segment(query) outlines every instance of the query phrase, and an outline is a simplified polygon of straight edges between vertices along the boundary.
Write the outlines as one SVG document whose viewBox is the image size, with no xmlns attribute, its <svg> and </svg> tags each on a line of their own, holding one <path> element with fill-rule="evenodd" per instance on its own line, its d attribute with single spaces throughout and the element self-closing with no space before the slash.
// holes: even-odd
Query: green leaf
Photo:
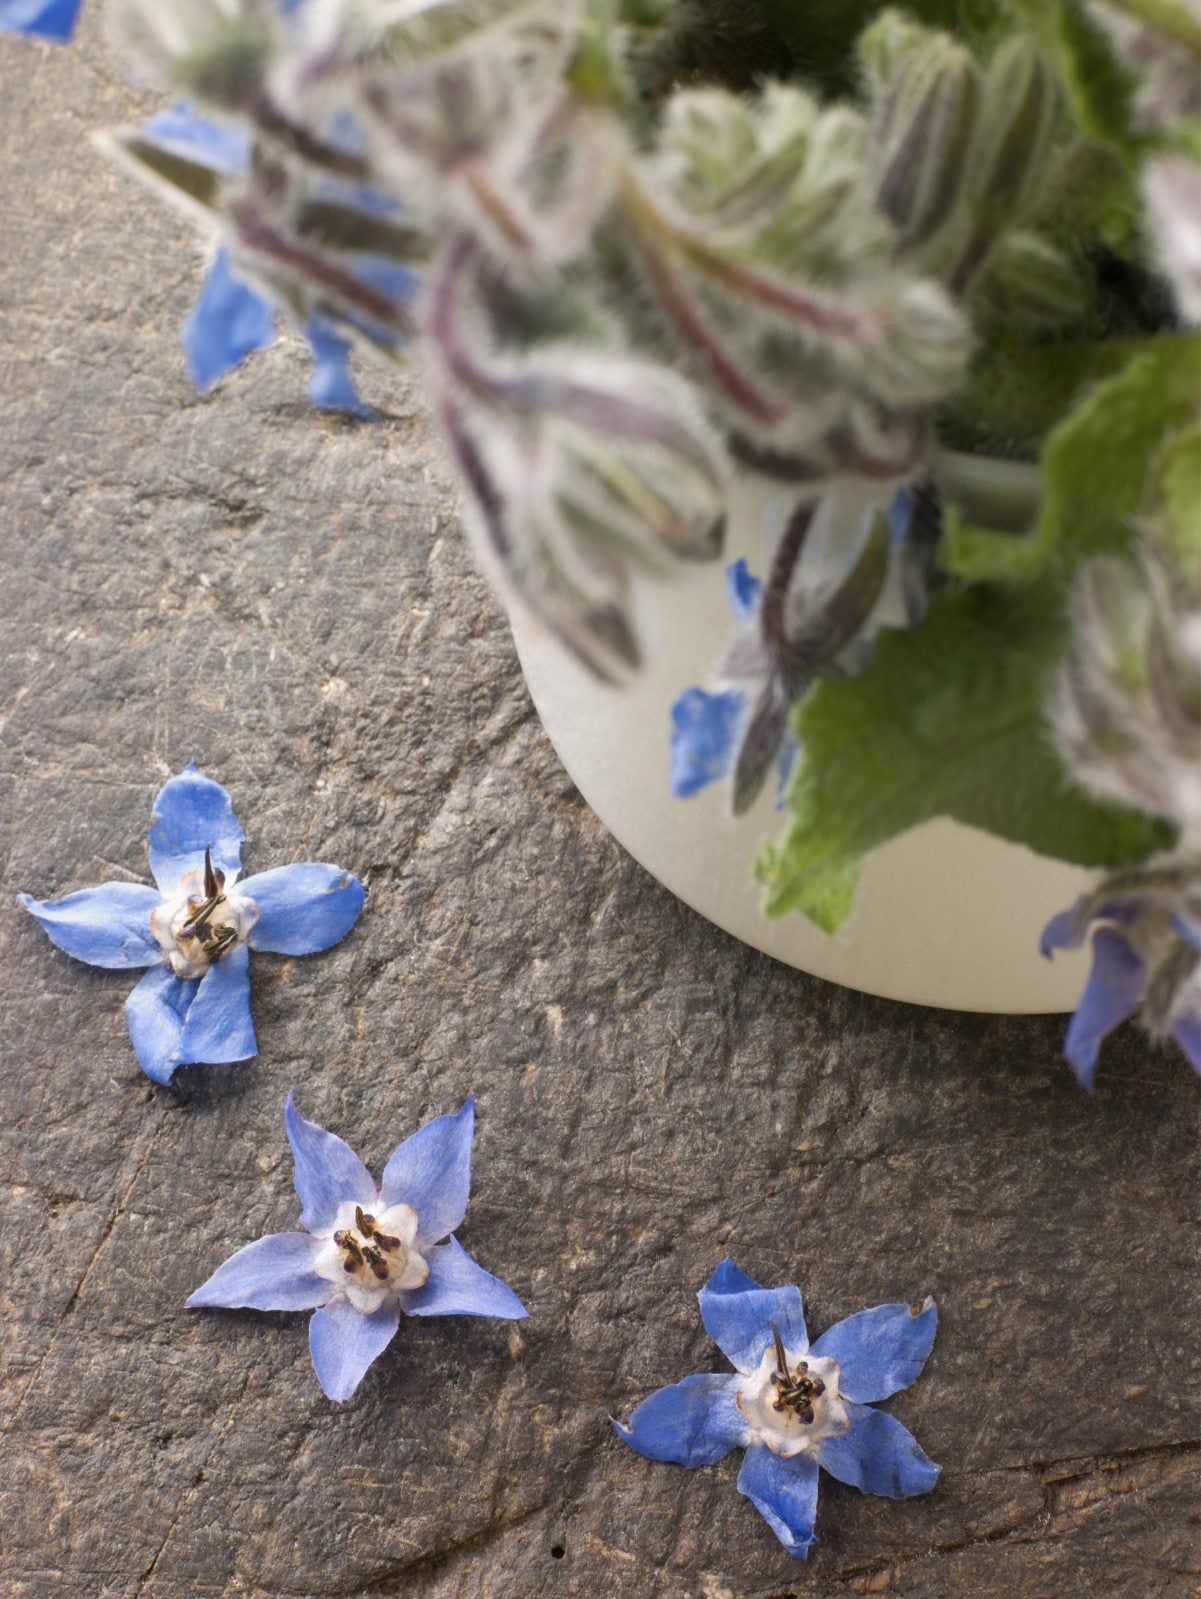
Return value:
<svg viewBox="0 0 1201 1599">
<path fill-rule="evenodd" d="M 1133 122 L 1132 101 L 1135 79 L 1118 57 L 1105 30 L 1091 17 L 1081 0 L 1059 0 L 1054 11 L 1052 36 L 1060 74 L 1077 120 L 1087 132 L 1132 153 L 1138 142 Z"/>
<path fill-rule="evenodd" d="M 1152 512 L 1158 533 L 1164 547 L 1186 572 L 1196 575 L 1201 559 L 1201 424 L 1196 424 L 1175 435 L 1164 447 L 1156 464 L 1151 492 Z"/>
<path fill-rule="evenodd" d="M 1201 337 L 1146 340 L 1118 373 L 1092 385 L 1045 439 L 1040 456 L 1042 491 L 1038 515 L 1027 533 L 998 532 L 970 525 L 954 506 L 949 508 L 940 559 L 946 571 L 976 581 L 1025 582 L 1045 575 L 1050 567 L 1063 580 L 1084 560 L 1100 554 L 1122 553 L 1130 546 L 1134 519 L 1144 504 L 1148 475 L 1166 436 L 1196 418 L 1201 399 Z"/>
<path fill-rule="evenodd" d="M 1069 783 L 1046 733 L 1042 708 L 1048 678 L 1064 647 L 1067 624 L 1059 596 L 1034 589 L 962 588 L 942 592 L 919 627 L 882 634 L 868 669 L 853 679 L 818 684 L 800 704 L 793 720 L 802 755 L 787 794 L 791 816 L 781 840 L 762 849 L 756 868 L 769 915 L 800 909 L 829 932 L 846 917 L 857 864 L 872 848 L 932 817 L 947 816 L 1055 857 L 1087 866 L 1111 868 L 1135 862 L 1170 842 L 1170 831 L 1141 815 L 1100 804 Z"/>
</svg>

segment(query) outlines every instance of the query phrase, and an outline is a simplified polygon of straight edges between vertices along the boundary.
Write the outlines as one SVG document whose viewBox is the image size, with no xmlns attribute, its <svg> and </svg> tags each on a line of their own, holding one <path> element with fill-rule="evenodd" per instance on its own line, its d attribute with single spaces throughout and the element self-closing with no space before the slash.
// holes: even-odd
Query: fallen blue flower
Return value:
<svg viewBox="0 0 1201 1599">
<path fill-rule="evenodd" d="M 1065 1036 L 1064 1053 L 1082 1087 L 1092 1090 L 1102 1042 L 1111 1031 L 1141 1010 L 1153 1036 L 1173 1038 L 1194 1068 L 1201 1074 L 1201 919 L 1183 909 L 1171 911 L 1171 899 L 1149 890 L 1140 894 L 1134 872 L 1133 893 L 1103 889 L 1080 898 L 1072 907 L 1052 918 L 1041 934 L 1040 951 L 1049 959 L 1056 949 L 1079 949 L 1093 924 L 1091 971 Z"/>
<path fill-rule="evenodd" d="M 386 1164 L 378 1190 L 362 1161 L 341 1138 L 302 1118 L 289 1094 L 283 1114 L 295 1164 L 295 1188 L 303 1206 L 299 1231 L 271 1234 L 236 1251 L 187 1301 L 187 1306 L 315 1311 L 308 1333 L 315 1372 L 327 1397 L 336 1401 L 349 1400 L 372 1362 L 391 1342 L 402 1314 L 417 1316 L 467 1315 L 506 1319 L 524 1319 L 526 1309 L 509 1287 L 480 1267 L 452 1236 L 468 1206 L 474 1106 L 470 1096 L 458 1112 L 435 1118 L 398 1146 Z"/>
<path fill-rule="evenodd" d="M 57 42 L 67 42 L 72 37 L 83 0 L 0 0 L 0 30 L 38 36 Z"/>
<path fill-rule="evenodd" d="M 672 705 L 669 759 L 669 787 L 674 797 L 689 798 L 728 773 L 746 714 L 746 694 L 736 686 L 713 691 L 691 686 L 680 694 Z M 726 567 L 727 596 L 734 616 L 743 625 L 754 617 L 762 590 L 762 581 L 752 575 L 744 558 Z"/>
<path fill-rule="evenodd" d="M 869 1405 L 909 1386 L 920 1373 L 936 1336 L 937 1312 L 932 1298 L 915 1314 L 907 1304 L 888 1304 L 861 1311 L 832 1326 L 810 1346 L 797 1287 L 763 1288 L 728 1259 L 718 1266 L 698 1295 L 703 1326 L 735 1367 L 738 1375 L 698 1373 L 657 1391 L 636 1407 L 625 1424 L 614 1422 L 619 1437 L 648 1458 L 691 1467 L 713 1464 L 735 1448 L 745 1449 L 737 1488 L 752 1501 L 789 1553 L 803 1559 L 814 1542 L 819 1467 L 860 1490 L 893 1498 L 930 1492 L 940 1473 L 900 1422 Z"/>
<path fill-rule="evenodd" d="M 150 868 L 158 888 L 119 881 L 75 892 L 58 901 L 35 901 L 27 894 L 17 895 L 59 948 L 79 960 L 104 968 L 150 968 L 126 1000 L 126 1012 L 137 1061 L 152 1080 L 165 1085 L 182 1063 L 233 1063 L 258 1052 L 250 1011 L 249 950 L 294 955 L 318 953 L 340 941 L 354 927 L 365 897 L 359 880 L 341 867 L 312 862 L 281 866 L 238 882 L 243 834 L 225 789 L 191 765 L 164 785 L 155 801 L 148 838 Z"/>
</svg>

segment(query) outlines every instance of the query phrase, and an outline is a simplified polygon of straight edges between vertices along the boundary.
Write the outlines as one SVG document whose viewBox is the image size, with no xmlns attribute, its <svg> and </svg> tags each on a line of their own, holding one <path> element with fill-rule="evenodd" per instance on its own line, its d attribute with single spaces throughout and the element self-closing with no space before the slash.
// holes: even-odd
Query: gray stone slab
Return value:
<svg viewBox="0 0 1201 1599">
<path fill-rule="evenodd" d="M 1181 1061 L 1156 1056 L 1132 1033 L 1110 1050 L 1094 1100 L 1079 1093 L 1058 1057 L 1059 1022 L 946 1015 L 857 996 L 781 968 L 706 925 L 651 881 L 602 830 L 560 769 L 529 705 L 503 618 L 467 559 L 450 480 L 412 384 L 381 395 L 386 421 L 364 428 L 307 409 L 303 351 L 286 341 L 206 400 L 190 390 L 175 340 L 198 279 L 189 235 L 92 151 L 87 133 L 137 109 L 101 45 L 94 6 L 72 50 L 0 40 L 0 383 L 3 719 L 0 946 L 5 977 L 0 1176 L 3 1322 L 0 1591 L 14 1599 L 294 1599 L 397 1594 L 433 1599 L 784 1599 L 791 1595 L 1192 1597 L 1199 1581 L 1197 1086 Z M 936 1494 L 900 1505 L 824 1484 L 817 1549 L 806 1566 L 790 1561 L 734 1487 L 735 1461 L 694 1473 L 645 1462 L 612 1439 L 607 1420 L 665 1381 L 722 1363 L 696 1320 L 694 1289 L 727 1250 L 760 1278 L 802 1282 L 816 1329 L 867 1303 L 936 1293 L 943 1326 L 925 1377 L 891 1406 L 946 1469 Z M 132 979 L 71 963 L 11 903 L 17 888 L 49 895 L 145 870 L 143 832 L 157 785 L 191 758 L 228 784 L 247 832 L 250 869 L 314 856 L 352 865 L 371 890 L 356 934 L 319 960 L 255 960 L 259 1059 L 156 1092 L 134 1065 L 120 1006 Z M 408 1324 L 348 1407 L 329 1406 L 309 1370 L 303 1317 L 184 1313 L 182 1299 L 235 1245 L 296 1218 L 279 1109 L 291 1086 L 306 1113 L 346 1134 L 377 1167 L 407 1130 L 477 1092 L 477 1187 L 463 1241 L 529 1301 L 529 1322 Z"/>
</svg>

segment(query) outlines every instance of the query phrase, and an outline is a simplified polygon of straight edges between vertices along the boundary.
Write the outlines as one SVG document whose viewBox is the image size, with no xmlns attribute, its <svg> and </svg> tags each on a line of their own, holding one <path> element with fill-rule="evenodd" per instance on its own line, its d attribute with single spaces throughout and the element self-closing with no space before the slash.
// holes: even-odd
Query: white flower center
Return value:
<svg viewBox="0 0 1201 1599">
<path fill-rule="evenodd" d="M 418 1224 L 416 1212 L 406 1204 L 395 1204 L 370 1213 L 355 1201 L 346 1201 L 339 1205 L 333 1227 L 314 1263 L 315 1272 L 337 1286 L 355 1308 L 369 1314 L 386 1300 L 420 1287 L 428 1277 L 429 1267 L 413 1246 Z"/>
<path fill-rule="evenodd" d="M 838 1390 L 840 1365 L 832 1357 L 792 1356 L 785 1350 L 782 1364 L 776 1349 L 769 1347 L 756 1371 L 744 1379 L 735 1401 L 759 1440 L 780 1457 L 789 1457 L 813 1448 L 824 1439 L 846 1432 L 851 1422 Z"/>
<path fill-rule="evenodd" d="M 245 940 L 259 917 L 259 908 L 253 899 L 233 893 L 234 877 L 212 867 L 207 850 L 204 867 L 192 869 L 181 876 L 173 897 L 150 912 L 150 929 L 165 952 L 176 975 L 184 980 L 203 976 L 215 962 Z"/>
</svg>

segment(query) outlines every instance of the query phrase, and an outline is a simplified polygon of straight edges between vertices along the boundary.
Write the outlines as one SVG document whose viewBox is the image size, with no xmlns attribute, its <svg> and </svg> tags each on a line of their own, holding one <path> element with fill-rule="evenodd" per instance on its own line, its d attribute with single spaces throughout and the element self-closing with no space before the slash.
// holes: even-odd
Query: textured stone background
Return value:
<svg viewBox="0 0 1201 1599">
<path fill-rule="evenodd" d="M 20 1598 L 402 1595 L 425 1599 L 783 1599 L 799 1595 L 1194 1596 L 1199 1578 L 1197 1088 L 1181 1061 L 1155 1058 L 1131 1035 L 1110 1052 L 1095 1100 L 1080 1095 L 1058 1058 L 1059 1022 L 946 1015 L 863 998 L 790 972 L 739 946 L 672 900 L 603 833 L 560 769 L 527 700 L 503 619 L 466 559 L 449 482 L 414 391 L 400 390 L 375 429 L 318 417 L 303 402 L 303 354 L 284 343 L 206 401 L 187 386 L 175 333 L 197 287 L 195 251 L 183 229 L 91 150 L 88 130 L 132 114 L 91 14 L 75 49 L 0 43 L 0 423 L 3 520 L 3 958 L 6 1026 L 0 1143 L 4 1436 L 0 1459 L 0 1593 Z M 936 1494 L 900 1505 L 823 1482 L 819 1549 L 805 1566 L 789 1561 L 734 1486 L 736 1460 L 692 1474 L 643 1461 L 611 1439 L 606 1419 L 666 1380 L 721 1363 L 695 1317 L 694 1288 L 727 1249 L 764 1280 L 801 1280 L 816 1329 L 868 1302 L 937 1294 L 943 1327 L 925 1379 L 891 1405 L 946 1469 Z M 132 979 L 70 962 L 11 903 L 18 887 L 48 895 L 145 870 L 143 832 L 157 784 L 193 757 L 228 784 L 247 830 L 249 869 L 309 856 L 353 865 L 371 889 L 359 931 L 327 958 L 255 961 L 256 1063 L 190 1077 L 179 1097 L 153 1090 L 133 1063 L 120 1006 Z M 523 1326 L 447 1321 L 408 1325 L 348 1407 L 325 1403 L 309 1368 L 303 1317 L 183 1313 L 182 1299 L 234 1246 L 296 1215 L 279 1109 L 290 1086 L 306 1112 L 349 1136 L 376 1166 L 417 1122 L 478 1093 L 477 1192 L 463 1240 L 526 1297 L 534 1314 Z"/>
</svg>

